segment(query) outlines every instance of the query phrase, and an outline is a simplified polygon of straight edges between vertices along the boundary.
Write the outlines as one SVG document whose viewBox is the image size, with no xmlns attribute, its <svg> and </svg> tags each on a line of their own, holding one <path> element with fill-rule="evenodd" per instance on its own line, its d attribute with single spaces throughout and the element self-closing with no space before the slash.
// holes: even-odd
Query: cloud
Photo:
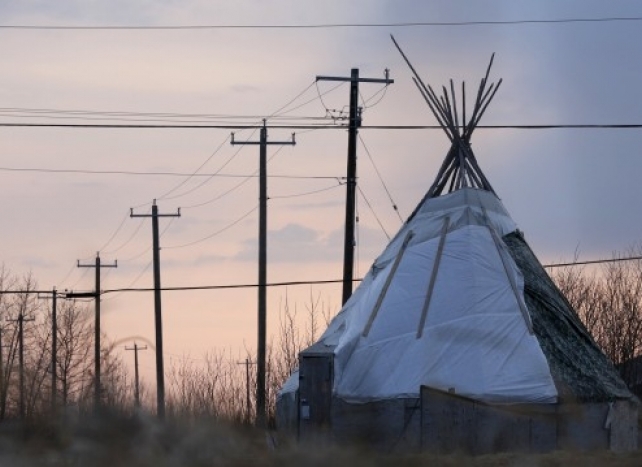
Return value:
<svg viewBox="0 0 642 467">
<path fill-rule="evenodd" d="M 301 224 L 291 223 L 280 229 L 268 232 L 268 263 L 306 263 L 310 264 L 319 263 L 330 263 L 341 264 L 343 256 L 344 232 L 342 228 L 334 230 L 329 233 L 311 229 Z M 387 241 L 380 230 L 376 230 L 365 226 L 358 226 L 359 243 L 357 247 L 358 256 L 364 259 L 376 257 L 383 249 Z M 241 250 L 230 259 L 237 261 L 256 262 L 258 257 L 258 247 L 256 238 L 244 240 Z"/>
</svg>

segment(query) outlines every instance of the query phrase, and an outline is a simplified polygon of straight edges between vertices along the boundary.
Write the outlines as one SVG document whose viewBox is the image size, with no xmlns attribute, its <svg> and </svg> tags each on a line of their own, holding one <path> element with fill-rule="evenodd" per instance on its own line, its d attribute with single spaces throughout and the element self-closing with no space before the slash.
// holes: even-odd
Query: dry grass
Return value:
<svg viewBox="0 0 642 467">
<path fill-rule="evenodd" d="M 102 416 L 56 423 L 22 424 L 5 422 L 0 425 L 0 466 L 40 466 L 63 467 L 82 466 L 101 467 L 106 466 L 160 467 L 258 466 L 335 467 L 387 466 L 394 467 L 429 466 L 544 466 L 549 467 L 575 465 L 590 466 L 642 466 L 642 451 L 627 454 L 558 452 L 536 455 L 514 454 L 502 454 L 474 457 L 459 455 L 439 456 L 427 454 L 381 455 L 365 449 L 314 448 L 292 445 L 273 448 L 264 432 L 246 427 L 204 420 L 194 421 L 177 421 L 160 424 L 152 417 L 142 414 L 132 417 L 125 417 L 106 414 Z"/>
</svg>

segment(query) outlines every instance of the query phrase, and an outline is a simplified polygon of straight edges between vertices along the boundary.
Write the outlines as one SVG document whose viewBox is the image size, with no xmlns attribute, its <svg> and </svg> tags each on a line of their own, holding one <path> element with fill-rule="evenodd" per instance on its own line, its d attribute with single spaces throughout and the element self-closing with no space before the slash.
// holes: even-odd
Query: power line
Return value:
<svg viewBox="0 0 642 467">
<path fill-rule="evenodd" d="M 234 116 L 229 116 L 228 118 L 192 119 L 186 117 L 180 118 L 153 118 L 131 117 L 86 116 L 80 117 L 71 115 L 46 115 L 42 114 L 30 115 L 23 115 L 15 113 L 0 112 L 0 116 L 5 117 L 11 117 L 29 119 L 33 119 L 38 118 L 48 120 L 66 120 L 87 121 L 138 122 L 154 122 L 177 123 L 190 123 L 192 124 L 217 122 L 221 124 L 229 124 L 227 125 L 241 124 L 252 125 L 256 121 L 250 117 Z M 298 116 L 282 117 L 274 117 L 275 120 L 292 121 L 328 121 L 327 117 L 323 116 L 311 117 Z M 293 111 L 315 100 L 314 99 L 292 109 Z"/>
<path fill-rule="evenodd" d="M 308 91 L 315 83 L 315 81 L 313 81 L 302 91 L 284 105 L 279 108 L 275 111 L 269 116 L 270 119 L 277 118 L 289 118 L 287 117 L 281 117 L 282 114 L 288 113 L 302 106 L 301 105 L 291 109 L 287 111 L 284 110 L 287 108 Z M 309 103 L 309 101 L 302 105 Z"/>
<path fill-rule="evenodd" d="M 317 99 L 316 98 L 307 101 L 289 110 L 285 110 L 295 102 L 309 90 L 315 84 L 315 80 L 293 98 L 273 112 L 268 118 L 278 118 L 285 113 L 291 112 Z M 204 206 L 221 198 L 234 191 L 252 178 L 258 175 L 258 170 L 251 175 L 247 177 L 233 188 L 220 195 L 208 201 L 195 204 L 185 208 L 192 208 Z M 167 196 L 189 180 L 189 178 L 179 185 L 159 199 L 175 199 L 189 194 L 197 190 L 209 182 L 212 177 L 208 177 L 205 181 L 190 189 L 172 197 Z M 243 148 L 241 147 L 213 174 L 217 174 L 235 159 Z M 215 151 L 212 155 L 192 173 L 197 174 L 222 147 L 225 142 L 229 140 L 228 137 Z M 268 162 L 272 160 L 282 148 L 281 146 L 270 158 Z M 257 128 L 254 128 L 252 132 L 248 137 L 248 141 L 254 134 Z M 266 121 L 264 118 L 262 121 L 264 128 L 266 125 Z M 231 134 L 233 139 L 234 133 Z"/>
<path fill-rule="evenodd" d="M 112 250 L 107 251 L 103 252 L 107 254 L 112 254 L 119 251 L 127 245 L 133 240 L 140 230 L 144 222 L 145 221 L 141 219 L 138 226 L 136 227 L 134 231 L 128 238 L 128 239 L 121 243 L 119 246 Z M 126 217 L 129 218 L 129 212 Z M 150 213 L 151 209 L 147 211 Z"/>
<path fill-rule="evenodd" d="M 0 114 L 7 114 L 27 118 L 33 117 L 60 118 L 60 115 L 70 118 L 101 117 L 101 118 L 144 119 L 151 116 L 154 119 L 180 119 L 233 120 L 237 119 L 242 120 L 249 120 L 256 121 L 266 117 L 262 115 L 211 114 L 166 112 L 149 112 L 115 111 L 72 109 L 19 108 L 0 108 Z M 282 112 L 281 110 L 285 108 L 300 96 L 302 93 L 275 113 L 269 116 L 269 119 L 284 120 L 320 120 L 326 118 L 318 116 L 285 116 L 284 114 L 289 113 L 297 108 Z M 314 83 L 314 82 L 304 90 L 304 92 L 308 90 Z"/>
<path fill-rule="evenodd" d="M 171 125 L 163 124 L 115 124 L 63 123 L 28 123 L 0 122 L 0 127 L 50 128 L 103 129 L 217 129 L 238 130 L 257 129 L 261 128 L 263 124 L 223 125 L 206 124 L 201 125 L 175 124 Z M 642 128 L 642 122 L 632 124 L 537 124 L 515 125 L 477 125 L 476 129 L 494 130 L 501 129 L 532 130 L 555 129 L 638 129 Z M 359 129 L 382 130 L 444 130 L 440 125 L 364 125 Z M 331 125 L 316 125 L 312 124 L 304 125 L 268 125 L 267 128 L 273 129 L 306 130 L 312 129 L 319 130 L 345 130 L 348 126 L 339 124 Z"/>
<path fill-rule="evenodd" d="M 358 135 L 358 137 L 380 181 L 391 203 L 393 208 L 403 225 L 403 219 L 399 212 L 398 207 L 391 194 L 378 168 L 375 163 L 373 158 L 361 135 Z"/>
<path fill-rule="evenodd" d="M 310 195 L 331 190 L 339 187 L 345 185 L 339 180 L 337 180 L 338 184 L 323 188 L 315 190 L 298 193 L 291 194 L 287 195 L 278 195 L 269 197 L 270 200 L 275 199 L 283 199 L 296 198 Z"/>
<path fill-rule="evenodd" d="M 545 268 L 570 267 L 591 264 L 613 263 L 620 262 L 638 260 L 642 260 L 642 255 L 638 256 L 621 257 L 617 258 L 580 261 L 565 263 L 554 263 L 542 265 Z M 259 284 L 231 284 L 227 285 L 190 286 L 178 287 L 169 287 L 161 289 L 165 291 L 210 290 L 244 288 L 257 288 Z M 302 285 L 318 285 L 336 283 L 342 282 L 342 278 L 333 280 L 288 281 L 282 282 L 267 283 L 266 285 L 270 287 L 295 286 Z M 103 291 L 103 293 L 125 292 L 137 292 L 154 291 L 153 287 L 144 289 L 108 289 Z M 364 278 L 355 278 L 352 282 L 361 282 Z"/>
<path fill-rule="evenodd" d="M 121 263 L 126 263 L 134 260 L 139 258 L 151 250 L 152 250 L 152 246 L 147 246 L 147 247 L 134 255 L 124 259 L 125 260 L 121 260 Z M 119 247 L 119 249 L 123 247 L 131 241 L 136 235 L 139 231 L 144 222 L 144 219 L 142 219 L 135 231 L 126 242 Z M 171 217 L 169 221 L 160 233 L 160 238 L 162 238 L 171 226 L 175 220 L 175 217 Z M 153 210 L 149 209 L 144 215 L 139 217 L 151 217 L 150 212 Z"/>
<path fill-rule="evenodd" d="M 149 269 L 152 266 L 153 260 L 150 260 L 148 264 L 144 267 L 136 277 L 126 288 L 127 289 L 128 289 L 134 286 L 142 277 Z M 108 301 L 112 300 L 116 298 L 124 292 L 120 292 L 110 297 L 103 300 L 104 301 Z M 145 252 L 152 250 L 150 246 Z"/>
<path fill-rule="evenodd" d="M 251 178 L 258 177 L 258 169 L 252 173 L 252 175 L 245 178 L 241 181 L 232 187 L 225 191 L 207 200 L 185 206 L 184 207 L 185 210 L 198 208 L 215 202 L 223 198 L 236 190 L 248 182 Z M 267 162 L 269 163 L 277 156 L 284 146 L 280 146 L 270 157 Z M 207 180 L 196 187 L 197 188 L 201 188 L 199 187 L 210 180 Z M 243 149 L 241 148 L 238 150 L 233 157 L 234 157 Z M 192 192 L 190 191 L 183 193 L 186 194 Z"/>
<path fill-rule="evenodd" d="M 566 263 L 558 263 L 543 265 L 543 267 L 548 268 L 567 267 L 583 265 L 595 264 L 610 263 L 624 261 L 637 260 L 641 260 L 642 256 L 631 256 L 629 257 L 618 258 L 608 259 L 603 259 L 582 261 L 578 261 Z"/>
<path fill-rule="evenodd" d="M 207 177 L 204 182 L 186 192 L 174 196 L 168 199 L 180 197 L 192 192 L 201 187 L 215 176 L 220 176 L 224 177 L 229 175 L 219 173 L 240 152 L 241 148 L 213 174 L 200 174 L 198 173 L 219 151 L 230 137 L 226 137 L 225 139 L 207 159 L 194 171 L 189 174 L 181 174 L 180 176 L 185 175 L 186 177 L 183 181 L 169 191 L 164 194 L 160 199 L 167 199 L 171 193 L 175 192 L 179 188 L 194 177 L 201 176 Z M 285 110 L 310 89 L 317 81 L 313 81 L 302 91 L 272 114 L 270 118 L 282 118 L 277 114 L 280 112 L 286 113 Z M 212 200 L 200 204 L 194 207 L 205 205 L 223 197 L 233 191 L 248 180 L 257 176 L 256 170 L 254 173 L 248 176 L 240 175 L 244 180 L 238 185 Z M 106 243 L 101 250 L 104 250 L 115 238 L 122 228 L 128 216 L 125 216 L 125 218 L 118 227 Z M 142 221 L 138 226 L 130 237 L 114 251 L 118 251 L 131 242 L 142 226 Z M 192 245 L 208 239 L 226 230 L 241 220 L 238 220 L 219 231 L 204 238 L 184 246 Z M 128 259 L 131 260 L 137 258 L 146 253 L 149 249 L 148 248 Z M 317 99 L 316 98 L 287 111 L 291 112 Z M 76 111 L 62 111 L 75 114 L 80 113 L 95 113 L 90 111 Z M 147 269 L 146 267 L 130 286 L 130 287 L 136 283 Z M 161 234 L 161 238 L 171 225 L 174 219 L 172 219 Z M 53 109 L 37 109 L 38 112 L 51 112 Z M 282 178 L 302 178 L 304 177 L 290 176 L 279 176 Z M 275 152 L 270 159 L 271 160 L 277 155 L 281 148 Z M 64 280 L 68 278 L 71 273 L 70 269 Z M 85 173 L 90 172 L 97 173 L 97 171 L 81 171 Z M 152 173 L 136 173 L 136 175 L 148 174 Z M 118 112 L 119 116 L 125 114 L 124 112 Z M 340 178 L 330 177 L 339 181 L 340 185 Z M 133 172 L 125 172 L 129 175 L 133 175 Z M 315 176 L 310 178 L 325 178 L 323 177 Z M 162 115 L 177 115 L 175 114 L 159 114 Z M 3 109 L 6 110 L 17 110 L 15 109 Z M 30 169 L 22 169 L 26 171 Z M 126 173 L 122 171 L 120 174 Z M 276 175 L 274 178 L 280 177 Z M 60 171 L 55 169 L 50 169 L 53 170 Z M 256 131 L 255 129 L 252 134 Z"/>
<path fill-rule="evenodd" d="M 112 111 L 65 109 L 21 108 L 0 108 L 0 116 L 6 117 L 23 118 L 60 119 L 87 121 L 119 121 L 135 123 L 156 122 L 192 124 L 216 122 L 237 128 L 241 126 L 255 126 L 256 122 L 265 118 L 269 120 L 301 122 L 310 121 L 328 121 L 328 116 L 306 116 L 286 115 L 320 99 L 324 95 L 328 94 L 336 90 L 341 84 L 330 89 L 294 107 L 287 109 L 317 82 L 313 82 L 287 103 L 268 116 L 262 115 L 203 114 L 193 113 Z"/>
<path fill-rule="evenodd" d="M 205 290 L 231 289 L 248 288 L 258 288 L 259 284 L 230 284 L 226 285 L 217 285 L 195 286 L 167 287 L 163 287 L 161 291 L 182 291 Z M 334 280 L 325 280 L 303 281 L 289 281 L 283 282 L 267 283 L 266 286 L 271 287 L 293 286 L 304 285 L 315 285 L 324 284 L 341 283 L 343 279 L 338 279 Z M 154 288 L 130 288 L 128 289 L 111 289 L 103 290 L 101 294 L 105 294 L 119 292 L 143 292 L 154 291 Z M 363 279 L 354 279 L 355 283 L 360 281 Z"/>
<path fill-rule="evenodd" d="M 107 246 L 110 245 L 122 228 L 129 217 L 127 213 L 123 219 L 119 226 L 117 228 L 101 248 L 98 249 L 99 252 L 104 251 Z"/>
<path fill-rule="evenodd" d="M 390 236 L 383 225 L 376 213 L 360 186 L 356 186 L 363 199 L 366 203 L 371 212 L 379 225 L 384 234 L 390 242 Z"/>
<path fill-rule="evenodd" d="M 371 109 L 377 105 L 383 100 L 386 95 L 389 85 L 384 85 L 381 89 L 372 95 L 367 99 L 362 96 L 360 91 L 360 95 L 363 105 L 363 110 Z M 380 96 L 375 102 L 369 105 L 367 104 L 377 96 L 380 95 Z"/>
<path fill-rule="evenodd" d="M 197 185 L 180 193 L 170 197 L 166 197 L 167 200 L 171 200 L 179 198 L 187 195 L 199 189 L 211 181 L 214 176 L 208 178 Z M 235 159 L 243 148 L 240 148 L 235 152 L 215 171 L 213 175 L 215 175 L 219 173 Z M 248 138 L 248 139 L 252 137 L 256 131 L 256 129 L 254 129 Z M 252 177 L 248 177 L 238 185 L 241 185 Z"/>
<path fill-rule="evenodd" d="M 199 239 L 183 244 L 171 246 L 166 246 L 162 249 L 176 249 L 191 246 L 202 242 L 210 239 L 220 234 L 234 226 L 243 220 L 258 209 L 258 205 L 257 205 L 237 219 L 220 229 L 211 234 Z"/>
<path fill-rule="evenodd" d="M 195 170 L 181 182 L 168 191 L 156 199 L 160 200 L 164 200 L 171 194 L 183 186 L 202 170 L 205 165 L 218 153 L 229 139 L 227 136 L 214 151 L 205 160 L 205 161 L 200 164 L 196 170 Z M 217 174 L 221 170 L 219 169 L 213 176 Z"/>
<path fill-rule="evenodd" d="M 208 182 L 213 177 L 210 177 L 204 182 L 193 188 L 175 196 L 168 198 L 168 196 L 186 183 L 195 175 L 200 172 L 203 167 L 220 151 L 223 146 L 231 137 L 227 137 L 208 158 L 193 172 L 191 176 L 187 178 L 181 183 L 158 199 L 174 199 L 188 194 L 198 189 Z M 295 102 L 311 88 L 316 83 L 313 81 L 293 98 L 270 115 L 270 118 L 279 118 L 278 113 L 281 112 L 285 113 L 285 109 L 287 108 Z M 238 155 L 242 148 L 238 148 L 240 149 L 233 154 L 214 174 L 218 174 L 222 170 Z M 288 111 L 290 112 L 302 106 L 300 105 Z M 252 177 L 248 177 L 241 184 L 248 180 Z M 256 131 L 255 129 L 250 136 L 251 137 Z M 263 124 L 265 125 L 265 120 L 263 120 Z M 307 104 L 307 102 L 301 105 Z M 276 155 L 275 153 L 272 157 Z"/>
<path fill-rule="evenodd" d="M 344 110 L 332 109 L 328 108 L 323 99 L 323 96 L 330 92 L 339 88 L 346 84 L 346 82 L 340 82 L 329 90 L 322 93 L 319 88 L 318 79 L 315 83 L 316 87 L 317 97 L 325 111 L 326 117 L 330 117 L 334 121 L 342 120 L 346 120 L 347 116 L 344 114 Z M 338 116 L 334 116 L 333 113 L 338 113 Z"/>
<path fill-rule="evenodd" d="M 87 175 L 116 175 L 139 176 L 158 176 L 181 177 L 202 177 L 239 178 L 255 178 L 259 176 L 255 173 L 249 174 L 206 173 L 199 173 L 195 174 L 180 172 L 164 172 L 142 171 L 108 170 L 68 169 L 36 168 L 8 167 L 0 167 L 0 172 L 23 172 L 46 173 L 74 174 Z M 330 179 L 332 180 L 344 177 L 330 176 L 313 176 L 276 174 L 268 175 L 269 178 L 280 179 Z"/>
<path fill-rule="evenodd" d="M 195 286 L 163 287 L 159 290 L 166 291 L 184 291 L 207 290 L 232 289 L 251 288 L 257 288 L 260 284 L 252 283 L 246 284 L 209 285 Z M 608 259 L 603 259 L 565 263 L 557 263 L 542 265 L 545 268 L 567 267 L 591 264 L 611 263 L 635 260 L 642 260 L 642 256 L 625 257 Z M 326 284 L 341 283 L 344 279 L 334 279 L 330 280 L 287 281 L 281 282 L 267 283 L 266 286 L 271 287 L 296 286 L 303 285 L 319 285 Z M 101 291 L 101 295 L 112 293 L 131 292 L 145 292 L 154 291 L 154 288 L 121 288 L 119 289 L 106 289 Z M 50 290 L 0 290 L 0 295 L 15 294 L 50 293 Z M 355 278 L 352 282 L 361 282 L 364 278 Z"/>
<path fill-rule="evenodd" d="M 0 25 L 0 29 L 9 30 L 68 30 L 72 31 L 131 30 L 200 30 L 223 29 L 323 29 L 355 28 L 426 27 L 454 27 L 500 25 L 550 24 L 589 23 L 632 22 L 642 21 L 642 17 L 633 16 L 629 17 L 572 18 L 548 19 L 503 20 L 473 21 L 407 22 L 371 23 L 327 23 L 305 24 L 235 24 L 187 25 L 133 26 L 119 25 L 89 26 L 59 25 L 27 25 L 23 24 L 9 25 Z"/>
</svg>

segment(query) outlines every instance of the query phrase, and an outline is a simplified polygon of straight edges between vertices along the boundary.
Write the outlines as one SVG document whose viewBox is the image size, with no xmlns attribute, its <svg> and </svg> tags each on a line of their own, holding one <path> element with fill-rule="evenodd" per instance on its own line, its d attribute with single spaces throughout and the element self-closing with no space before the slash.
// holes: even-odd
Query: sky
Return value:
<svg viewBox="0 0 642 467">
<path fill-rule="evenodd" d="M 449 146 L 441 130 L 370 129 L 366 126 L 435 125 L 435 120 L 411 81 L 411 73 L 389 39 L 393 33 L 425 81 L 436 87 L 463 80 L 471 91 L 477 87 L 492 53 L 496 54 L 490 79 L 504 81 L 481 123 L 487 125 L 642 124 L 641 21 L 405 26 L 390 26 L 395 23 L 422 22 L 435 23 L 642 17 L 642 4 L 626 1 L 417 1 L 412 0 L 300 1 L 42 1 L 0 2 L 0 26 L 151 26 L 389 24 L 377 27 L 146 29 L 56 29 L 0 28 L 0 123 L 110 123 L 258 125 L 266 117 L 268 125 L 333 125 L 337 128 L 296 130 L 296 146 L 270 146 L 268 154 L 268 282 L 341 279 L 342 271 L 347 134 L 331 117 L 346 115 L 349 86 L 315 81 L 317 75 L 347 76 L 357 67 L 362 77 L 383 78 L 385 68 L 396 82 L 386 88 L 373 82 L 360 84 L 364 123 L 357 152 L 359 185 L 356 276 L 361 277 L 427 191 Z M 256 284 L 258 228 L 258 146 L 231 146 L 229 129 L 62 128 L 0 126 L 0 219 L 0 260 L 16 274 L 33 273 L 41 289 L 91 290 L 94 285 L 93 269 L 75 267 L 77 260 L 90 264 L 99 250 L 104 264 L 118 260 L 118 268 L 102 270 L 102 289 L 152 287 L 151 220 L 128 217 L 131 212 L 146 214 L 155 198 L 162 214 L 181 212 L 181 218 L 161 218 L 162 286 Z M 640 129 L 479 130 L 473 135 L 473 148 L 483 170 L 542 263 L 606 257 L 642 243 Z M 163 310 L 166 362 L 186 354 L 196 359 L 210 349 L 226 349 L 235 354 L 256 348 L 256 288 L 163 293 Z M 154 340 L 153 294 L 124 292 L 104 294 L 102 328 L 126 359 L 125 342 Z M 341 305 L 341 284 L 270 288 L 268 292 L 268 330 L 275 337 L 285 302 L 304 316 L 313 296 L 334 315 Z M 270 141 L 288 141 L 293 129 L 269 128 Z M 236 141 L 257 141 L 258 130 L 235 129 Z M 153 373 L 153 352 L 141 353 L 141 366 Z M 166 173 L 162 176 L 112 172 Z"/>
</svg>

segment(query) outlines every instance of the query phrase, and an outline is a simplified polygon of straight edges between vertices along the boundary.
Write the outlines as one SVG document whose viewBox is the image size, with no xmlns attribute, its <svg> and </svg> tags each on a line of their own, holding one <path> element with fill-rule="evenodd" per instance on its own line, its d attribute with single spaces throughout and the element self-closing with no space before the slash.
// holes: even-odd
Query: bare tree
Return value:
<svg viewBox="0 0 642 467">
<path fill-rule="evenodd" d="M 635 379 L 634 366 L 626 364 L 642 352 L 642 260 L 618 261 L 606 263 L 598 270 L 589 271 L 585 269 L 568 267 L 554 271 L 552 276 L 560 289 L 572 305 L 597 344 L 620 370 L 625 381 L 630 384 Z M 626 256 L 639 256 L 642 251 L 642 246 L 626 251 Z M 614 260 L 622 256 L 615 255 Z"/>
<path fill-rule="evenodd" d="M 93 326 L 91 322 L 91 314 L 86 303 L 75 301 L 63 301 L 57 312 L 58 338 L 58 349 L 57 362 L 61 401 L 63 406 L 74 404 L 88 403 L 91 392 L 93 361 L 92 356 L 93 342 Z"/>
</svg>

